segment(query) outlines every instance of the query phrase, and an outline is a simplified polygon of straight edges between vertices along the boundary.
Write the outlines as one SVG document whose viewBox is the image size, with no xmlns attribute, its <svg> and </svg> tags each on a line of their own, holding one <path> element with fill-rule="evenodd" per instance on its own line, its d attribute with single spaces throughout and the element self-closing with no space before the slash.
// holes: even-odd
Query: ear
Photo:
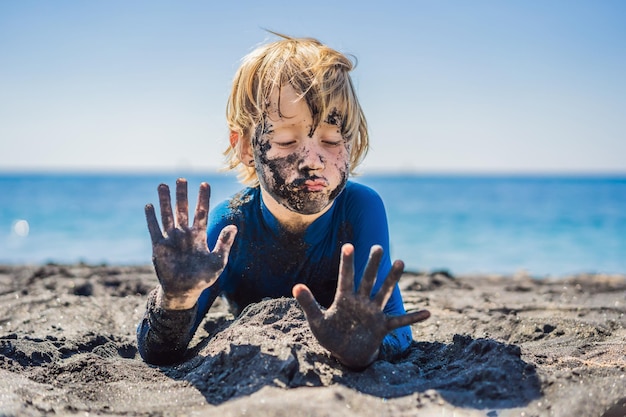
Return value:
<svg viewBox="0 0 626 417">
<path fill-rule="evenodd" d="M 230 132 L 229 139 L 231 147 L 234 149 L 238 157 L 242 164 L 249 167 L 254 167 L 254 157 L 251 145 L 249 140 L 239 134 L 238 132 L 231 130 Z"/>
</svg>

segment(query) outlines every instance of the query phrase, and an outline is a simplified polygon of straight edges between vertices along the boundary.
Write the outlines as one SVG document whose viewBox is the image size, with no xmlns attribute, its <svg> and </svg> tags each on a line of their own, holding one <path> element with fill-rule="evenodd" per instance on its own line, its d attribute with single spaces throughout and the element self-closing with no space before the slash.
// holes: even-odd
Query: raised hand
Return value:
<svg viewBox="0 0 626 417">
<path fill-rule="evenodd" d="M 176 198 L 175 217 L 172 210 L 169 187 L 165 184 L 159 185 L 158 191 L 163 229 L 162 233 L 158 223 L 153 205 L 148 203 L 145 208 L 146 219 L 152 243 L 153 254 L 152 259 L 160 284 L 160 290 L 157 296 L 162 307 L 168 309 L 187 309 L 193 307 L 203 290 L 211 286 L 217 279 L 227 263 L 229 252 L 237 232 L 236 225 L 227 226 L 221 231 L 213 252 L 209 251 L 207 244 L 207 221 L 209 208 L 210 188 L 208 183 L 201 183 L 192 227 L 188 226 L 188 212 L 187 181 L 182 178 L 176 181 Z"/>
<path fill-rule="evenodd" d="M 358 290 L 354 291 L 354 247 L 350 244 L 345 244 L 342 248 L 337 291 L 332 305 L 325 311 L 321 310 L 309 288 L 302 284 L 294 285 L 292 292 L 304 311 L 312 331 L 319 343 L 331 352 L 340 362 L 349 367 L 357 369 L 365 368 L 375 360 L 378 354 L 380 344 L 387 333 L 397 328 L 425 320 L 431 315 L 425 310 L 399 316 L 387 316 L 383 310 L 403 272 L 404 266 L 403 261 L 395 261 L 379 292 L 372 299 L 370 296 L 376 277 L 383 251 L 380 246 L 373 246 Z"/>
</svg>

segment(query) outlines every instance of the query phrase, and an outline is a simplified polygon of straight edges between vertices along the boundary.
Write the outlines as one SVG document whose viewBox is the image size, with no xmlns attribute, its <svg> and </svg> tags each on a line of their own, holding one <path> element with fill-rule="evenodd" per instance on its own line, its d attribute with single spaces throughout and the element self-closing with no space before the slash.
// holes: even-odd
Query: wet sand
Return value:
<svg viewBox="0 0 626 417">
<path fill-rule="evenodd" d="M 251 306 L 235 319 L 220 302 L 213 307 L 193 341 L 188 360 L 174 367 L 156 367 L 142 363 L 136 348 L 135 327 L 141 317 L 149 291 L 157 282 L 151 266 L 122 267 L 78 265 L 0 266 L 0 416 L 87 415 L 287 416 L 626 416 L 626 276 L 585 275 L 537 280 L 527 276 L 453 276 L 445 272 L 425 274 L 406 273 L 400 282 L 407 310 L 429 308 L 433 317 L 413 327 L 415 342 L 405 356 L 392 363 L 379 360 L 363 372 L 350 371 L 331 358 L 312 336 L 300 309 L 292 299 L 270 300 Z"/>
</svg>

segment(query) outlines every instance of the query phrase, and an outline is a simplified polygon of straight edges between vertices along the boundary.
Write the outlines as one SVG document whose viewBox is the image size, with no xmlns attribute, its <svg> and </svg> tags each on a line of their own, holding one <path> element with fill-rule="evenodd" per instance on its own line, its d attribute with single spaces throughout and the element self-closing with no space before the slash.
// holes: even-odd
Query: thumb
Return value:
<svg viewBox="0 0 626 417">
<path fill-rule="evenodd" d="M 212 252 L 220 254 L 223 259 L 227 259 L 232 245 L 238 230 L 235 225 L 228 225 L 222 229 L 219 235 L 214 248 Z"/>
<path fill-rule="evenodd" d="M 323 318 L 323 314 L 312 293 L 306 285 L 302 284 L 297 284 L 292 288 L 292 293 L 302 308 L 309 323 L 321 320 Z"/>
<path fill-rule="evenodd" d="M 409 325 L 423 321 L 430 317 L 430 312 L 427 310 L 422 310 L 414 312 L 399 316 L 387 317 L 387 327 L 390 331 L 395 329 L 401 327 Z"/>
</svg>

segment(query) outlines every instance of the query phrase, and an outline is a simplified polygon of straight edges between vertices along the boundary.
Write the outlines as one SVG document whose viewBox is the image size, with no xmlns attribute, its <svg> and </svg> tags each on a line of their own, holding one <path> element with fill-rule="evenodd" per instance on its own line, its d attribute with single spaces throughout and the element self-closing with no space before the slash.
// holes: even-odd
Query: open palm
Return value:
<svg viewBox="0 0 626 417">
<path fill-rule="evenodd" d="M 175 217 L 172 208 L 169 187 L 165 184 L 159 185 L 158 190 L 163 231 L 159 226 L 153 205 L 148 204 L 145 209 L 147 223 L 152 242 L 153 262 L 161 287 L 164 307 L 170 309 L 185 309 L 193 307 L 203 290 L 214 284 L 227 263 L 229 252 L 237 231 L 234 225 L 225 227 L 221 232 L 213 251 L 208 250 L 206 232 L 209 207 L 210 189 L 208 183 L 201 183 L 196 210 L 191 228 L 188 222 L 187 180 L 181 178 L 176 181 L 176 198 Z"/>
<path fill-rule="evenodd" d="M 380 246 L 373 246 L 358 291 L 354 291 L 354 247 L 349 243 L 342 247 L 337 291 L 332 305 L 325 311 L 321 310 L 310 290 L 303 284 L 297 284 L 293 289 L 293 294 L 303 308 L 311 329 L 318 342 L 327 349 L 346 366 L 357 369 L 365 368 L 376 359 L 381 342 L 388 333 L 397 328 L 425 320 L 431 315 L 425 310 L 399 316 L 387 316 L 383 310 L 403 272 L 404 264 L 400 261 L 395 261 L 379 292 L 372 299 L 370 296 L 376 277 L 383 251 Z"/>
</svg>

